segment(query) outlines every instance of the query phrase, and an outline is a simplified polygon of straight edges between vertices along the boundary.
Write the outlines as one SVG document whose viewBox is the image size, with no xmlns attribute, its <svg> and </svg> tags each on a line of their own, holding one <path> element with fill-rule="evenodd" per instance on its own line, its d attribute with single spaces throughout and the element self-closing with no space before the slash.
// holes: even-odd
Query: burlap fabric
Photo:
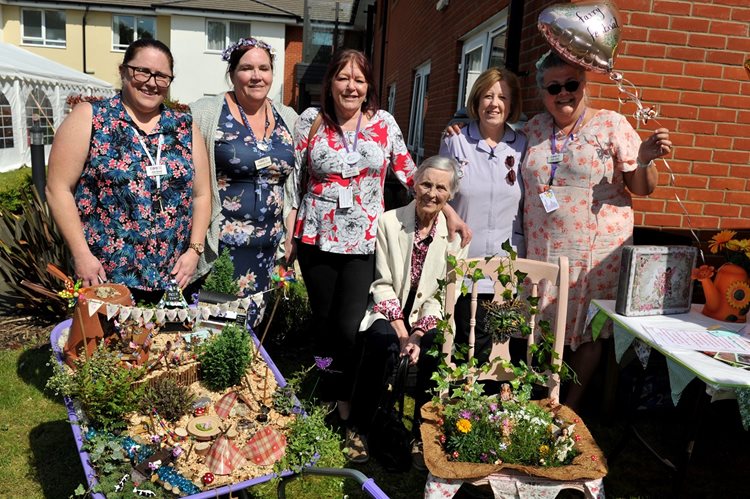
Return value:
<svg viewBox="0 0 750 499">
<path fill-rule="evenodd" d="M 581 437 L 575 447 L 581 452 L 570 465 L 557 467 L 546 467 L 504 463 L 498 465 L 453 461 L 449 461 L 447 456 L 438 440 L 440 432 L 437 421 L 442 415 L 442 407 L 427 403 L 421 409 L 423 421 L 421 429 L 425 462 L 427 467 L 432 475 L 444 479 L 472 480 L 486 477 L 503 469 L 513 469 L 535 476 L 558 480 L 598 479 L 606 476 L 608 471 L 604 454 L 597 445 L 588 429 L 574 411 L 563 405 L 553 406 L 549 399 L 534 402 L 554 412 L 565 421 L 577 421 L 574 432 Z"/>
</svg>

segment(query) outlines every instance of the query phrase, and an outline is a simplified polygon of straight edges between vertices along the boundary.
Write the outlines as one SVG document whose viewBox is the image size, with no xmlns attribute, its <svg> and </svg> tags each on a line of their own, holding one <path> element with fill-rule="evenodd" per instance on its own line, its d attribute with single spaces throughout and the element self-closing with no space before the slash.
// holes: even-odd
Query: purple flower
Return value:
<svg viewBox="0 0 750 499">
<path fill-rule="evenodd" d="M 495 403 L 491 403 L 493 404 L 490 404 L 489 408 L 491 412 L 496 412 L 498 408 L 498 405 Z"/>
<path fill-rule="evenodd" d="M 196 292 L 191 295 L 191 300 L 194 305 L 198 305 L 199 297 L 199 293 Z"/>
<path fill-rule="evenodd" d="M 487 459 L 488 457 L 486 453 L 481 453 L 480 456 L 480 461 L 483 462 L 487 462 Z"/>
<path fill-rule="evenodd" d="M 333 359 L 330 357 L 323 357 L 315 356 L 314 358 L 315 362 L 315 366 L 320 370 L 325 371 L 327 371 L 331 364 Z"/>
<path fill-rule="evenodd" d="M 472 412 L 470 411 L 465 409 L 465 410 L 460 411 L 459 415 L 461 416 L 459 417 L 466 419 L 470 419 L 472 416 Z"/>
</svg>

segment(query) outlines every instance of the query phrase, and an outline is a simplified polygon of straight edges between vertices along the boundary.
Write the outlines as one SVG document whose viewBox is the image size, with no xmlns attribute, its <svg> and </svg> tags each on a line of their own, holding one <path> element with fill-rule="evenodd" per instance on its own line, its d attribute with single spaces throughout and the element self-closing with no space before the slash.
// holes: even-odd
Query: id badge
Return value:
<svg viewBox="0 0 750 499">
<path fill-rule="evenodd" d="M 548 158 L 548 162 L 551 163 L 558 163 L 562 162 L 563 158 L 563 153 L 553 153 L 555 154 L 551 154 Z"/>
<path fill-rule="evenodd" d="M 359 170 L 360 169 L 355 166 L 348 166 L 343 169 L 342 173 L 342 177 L 346 179 L 358 176 L 359 174 Z"/>
<path fill-rule="evenodd" d="M 262 158 L 255 161 L 255 164 L 256 170 L 261 170 L 268 167 L 272 165 L 272 161 L 270 157 L 271 156 L 267 156 Z"/>
<path fill-rule="evenodd" d="M 558 201 L 557 201 L 553 191 L 550 188 L 539 194 L 540 198 L 545 209 L 546 213 L 550 213 L 556 210 L 560 207 Z"/>
<path fill-rule="evenodd" d="M 349 186 L 345 187 L 343 186 L 339 186 L 339 191 L 338 202 L 339 208 L 344 209 L 351 208 L 353 205 L 353 189 Z"/>
<path fill-rule="evenodd" d="M 166 175 L 167 171 L 164 163 L 156 165 L 152 164 L 147 165 L 146 171 L 147 175 L 152 177 Z"/>
</svg>

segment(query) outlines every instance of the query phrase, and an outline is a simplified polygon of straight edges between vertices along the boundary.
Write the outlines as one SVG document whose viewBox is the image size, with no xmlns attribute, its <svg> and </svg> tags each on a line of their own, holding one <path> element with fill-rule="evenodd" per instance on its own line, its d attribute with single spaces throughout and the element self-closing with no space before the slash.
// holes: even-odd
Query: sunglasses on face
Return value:
<svg viewBox="0 0 750 499">
<path fill-rule="evenodd" d="M 559 95 L 563 88 L 570 93 L 577 91 L 580 85 L 580 81 L 572 80 L 564 83 L 565 84 L 554 83 L 549 85 L 544 89 L 551 95 Z"/>
</svg>

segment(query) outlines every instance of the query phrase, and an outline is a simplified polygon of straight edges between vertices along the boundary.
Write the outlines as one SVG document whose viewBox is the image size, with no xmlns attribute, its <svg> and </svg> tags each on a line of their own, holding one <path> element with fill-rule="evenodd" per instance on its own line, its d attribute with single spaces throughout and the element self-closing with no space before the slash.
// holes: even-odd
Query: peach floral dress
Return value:
<svg viewBox="0 0 750 499">
<path fill-rule="evenodd" d="M 528 151 L 522 169 L 525 190 L 524 213 L 524 227 L 527 251 L 527 258 L 555 263 L 560 255 L 568 256 L 570 265 L 570 285 L 568 314 L 566 328 L 566 342 L 574 350 L 581 344 L 592 340 L 590 326 L 584 330 L 589 303 L 592 298 L 616 299 L 622 245 L 632 243 L 633 222 L 632 199 L 624 184 L 623 173 L 636 169 L 637 154 L 641 142 L 637 133 L 622 115 L 608 110 L 599 110 L 567 143 L 550 187 L 551 168 L 548 159 L 551 153 L 552 117 L 547 113 L 539 114 L 527 123 L 525 130 L 528 140 Z M 552 190 L 560 208 L 547 214 L 538 194 L 548 188 Z M 556 290 L 550 287 L 545 290 L 542 306 L 556 299 Z M 566 140 L 557 138 L 558 149 Z"/>
</svg>

